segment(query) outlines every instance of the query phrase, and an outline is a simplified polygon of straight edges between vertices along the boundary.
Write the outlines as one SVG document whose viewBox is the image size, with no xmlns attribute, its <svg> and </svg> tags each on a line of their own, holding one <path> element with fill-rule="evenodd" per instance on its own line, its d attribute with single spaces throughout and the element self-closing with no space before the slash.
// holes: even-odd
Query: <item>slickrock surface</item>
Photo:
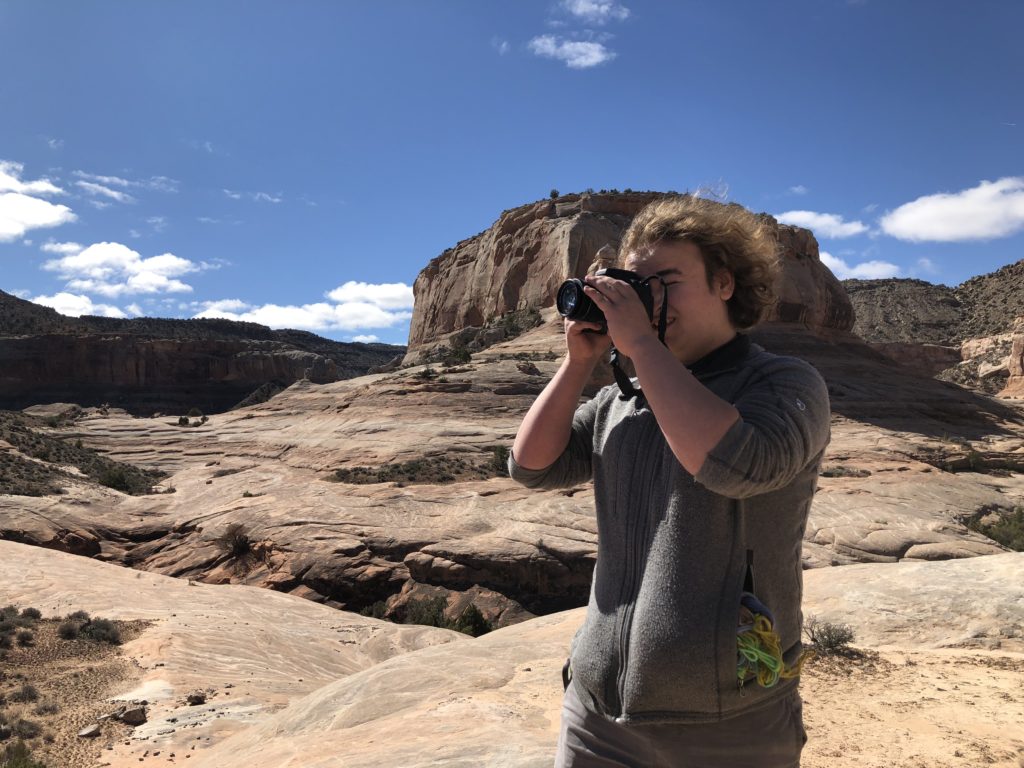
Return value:
<svg viewBox="0 0 1024 768">
<path fill-rule="evenodd" d="M 383 765 L 528 767 L 549 765 L 557 732 L 561 690 L 559 671 L 571 636 L 583 620 L 583 608 L 539 618 L 474 639 L 435 629 L 395 626 L 261 590 L 230 586 L 194 585 L 38 548 L 0 541 L 0 586 L 5 600 L 39 607 L 47 614 L 81 607 L 101 615 L 152 620 L 154 625 L 123 650 L 140 664 L 142 678 L 117 698 L 149 698 L 150 722 L 135 729 L 129 745 L 118 743 L 101 758 L 112 767 L 189 765 L 201 768 L 357 768 Z M 809 768 L 964 767 L 984 764 L 1016 768 L 1024 753 L 1024 694 L 1019 686 L 1024 667 L 1024 553 L 1013 553 L 948 562 L 858 565 L 805 572 L 804 613 L 853 626 L 857 658 L 831 657 L 810 662 L 801 681 L 809 740 L 802 763 Z M 188 706 L 184 696 L 195 688 L 208 691 L 205 705 Z"/>
<path fill-rule="evenodd" d="M 193 756 L 228 735 L 257 723 L 296 698 L 395 656 L 432 645 L 465 640 L 464 634 L 428 627 L 402 626 L 324 607 L 299 598 L 244 586 L 212 586 L 129 569 L 42 548 L 0 541 L 0 602 L 38 608 L 47 617 L 83 610 L 102 618 L 151 620 L 152 626 L 122 649 L 138 664 L 139 678 L 115 697 L 119 700 L 148 700 L 148 721 L 134 729 L 128 744 L 103 739 L 103 761 L 115 765 L 136 765 L 147 751 L 146 765 L 182 765 L 190 751 Z M 207 692 L 205 705 L 189 706 L 185 697 L 195 689 Z"/>
<path fill-rule="evenodd" d="M 159 468 L 171 474 L 160 486 L 173 492 L 135 498 L 69 478 L 68 494 L 38 498 L 0 496 L 0 536 L 91 555 L 155 572 L 207 581 L 261 585 L 357 610 L 390 597 L 392 608 L 428 588 L 470 599 L 499 625 L 585 603 L 597 545 L 590 485 L 553 492 L 531 492 L 502 477 L 440 483 L 386 482 L 364 485 L 329 482 L 334 470 L 419 460 L 445 471 L 494 463 L 494 445 L 509 446 L 524 412 L 559 364 L 552 353 L 562 343 L 556 326 L 549 324 L 476 355 L 470 363 L 425 379 L 420 367 L 324 385 L 298 383 L 265 404 L 213 417 L 202 427 L 180 428 L 170 419 L 146 419 L 93 411 L 70 427 L 52 430 L 122 461 Z M 784 324 L 772 324 L 756 335 L 771 349 L 796 353 L 816 365 L 829 383 L 833 404 L 833 436 L 805 539 L 805 565 L 812 567 L 863 562 L 947 559 L 997 553 L 1004 548 L 965 527 L 961 519 L 1024 504 L 1024 420 L 1020 409 L 942 382 L 914 376 L 845 333 L 821 339 Z M 233 524 L 245 525 L 253 546 L 249 557 L 232 559 L 216 541 Z"/>
</svg>

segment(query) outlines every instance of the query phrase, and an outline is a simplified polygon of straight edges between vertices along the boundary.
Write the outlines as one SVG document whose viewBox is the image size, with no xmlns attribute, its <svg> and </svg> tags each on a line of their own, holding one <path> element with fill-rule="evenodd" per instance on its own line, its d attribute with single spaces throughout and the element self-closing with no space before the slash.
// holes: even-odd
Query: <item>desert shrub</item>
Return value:
<svg viewBox="0 0 1024 768">
<path fill-rule="evenodd" d="M 9 694 L 9 700 L 18 703 L 27 703 L 36 702 L 39 698 L 39 693 L 35 686 L 25 682 L 20 688 Z"/>
<path fill-rule="evenodd" d="M 365 607 L 358 612 L 364 616 L 380 619 L 384 619 L 386 612 L 386 602 L 382 600 L 378 600 L 371 605 Z"/>
<path fill-rule="evenodd" d="M 490 463 L 490 468 L 501 477 L 508 474 L 508 461 L 510 453 L 509 447 L 504 445 L 494 445 L 492 448 L 492 455 Z"/>
<path fill-rule="evenodd" d="M 32 607 L 29 607 L 22 610 L 20 616 L 23 618 L 34 620 L 38 620 L 42 618 L 41 612 L 37 609 Z"/>
<path fill-rule="evenodd" d="M 476 636 L 483 634 L 492 630 L 493 626 L 485 619 L 480 611 L 472 604 L 467 607 L 459 618 L 453 621 L 444 616 L 447 602 L 444 596 L 426 599 L 411 601 L 406 605 L 404 623 L 431 626 L 453 630 Z"/>
<path fill-rule="evenodd" d="M 11 604 L 0 609 L 0 619 L 14 619 L 19 615 L 20 611 L 17 605 Z"/>
<path fill-rule="evenodd" d="M 845 655 L 851 651 L 851 645 L 855 638 L 853 628 L 846 624 L 827 622 L 811 615 L 804 623 L 804 632 L 813 649 L 818 653 L 824 655 Z"/>
<path fill-rule="evenodd" d="M 990 519 L 990 514 L 984 513 L 965 520 L 965 525 L 971 530 L 979 533 L 1014 551 L 1024 551 L 1024 507 L 1018 506 L 1011 512 L 1004 512 L 996 516 L 994 520 Z"/>
<path fill-rule="evenodd" d="M 469 363 L 471 360 L 471 353 L 465 346 L 459 345 L 454 345 L 450 347 L 443 347 L 439 350 L 441 363 L 447 367 L 452 367 L 461 364 Z"/>
<path fill-rule="evenodd" d="M 186 427 L 190 426 L 190 420 L 188 416 L 180 416 L 178 419 L 178 426 Z"/>
<path fill-rule="evenodd" d="M 54 714 L 60 711 L 60 706 L 54 702 L 44 702 L 37 705 L 33 711 L 38 715 L 47 715 Z"/>
<path fill-rule="evenodd" d="M 203 412 L 199 409 L 194 406 L 187 414 L 189 417 L 198 418 L 204 416 Z"/>
<path fill-rule="evenodd" d="M 471 604 L 463 611 L 461 616 L 451 625 L 451 629 L 476 637 L 492 631 L 493 625 L 485 618 L 480 610 L 475 605 Z"/>
<path fill-rule="evenodd" d="M 0 634 L 5 634 L 12 633 L 18 629 L 20 625 L 15 619 L 4 619 L 0 621 Z"/>
<path fill-rule="evenodd" d="M 80 610 L 72 613 L 67 616 L 66 619 L 72 621 L 85 622 L 90 620 L 90 615 L 86 611 Z"/>
<path fill-rule="evenodd" d="M 17 644 L 21 647 L 29 647 L 34 645 L 35 641 L 35 637 L 33 632 L 26 629 L 24 629 L 17 632 L 16 637 Z"/>
<path fill-rule="evenodd" d="M 228 525 L 224 532 L 214 540 L 217 547 L 234 558 L 244 557 L 252 551 L 252 543 L 247 530 L 243 524 L 233 523 Z"/>
<path fill-rule="evenodd" d="M 552 188 L 549 193 L 549 197 L 552 199 L 557 199 L 560 195 L 559 190 Z"/>
<path fill-rule="evenodd" d="M 102 485 L 126 493 L 131 491 L 130 481 L 127 474 L 121 466 L 106 467 L 101 471 L 98 477 L 98 482 Z"/>
<path fill-rule="evenodd" d="M 9 633 L 2 633 L 0 636 L 0 650 L 6 650 L 12 648 L 12 635 Z"/>
<path fill-rule="evenodd" d="M 855 468 L 844 465 L 833 465 L 824 468 L 820 471 L 821 476 L 833 478 L 838 477 L 867 477 L 871 475 L 871 471 L 860 468 Z"/>
<path fill-rule="evenodd" d="M 33 759 L 29 748 L 23 741 L 19 740 L 13 744 L 6 747 L 0 757 L 0 768 L 47 768 L 44 764 Z"/>
<path fill-rule="evenodd" d="M 428 365 L 413 375 L 419 379 L 424 381 L 431 380 L 437 377 L 437 372 L 430 366 Z"/>
<path fill-rule="evenodd" d="M 39 736 L 42 730 L 40 725 L 33 721 L 23 718 L 19 718 L 11 723 L 11 729 L 14 736 L 20 739 L 31 739 Z"/>
<path fill-rule="evenodd" d="M 103 642 L 118 646 L 121 642 L 120 631 L 114 623 L 107 619 L 98 618 L 90 620 L 80 628 L 80 635 L 85 638 L 97 642 Z"/>
<path fill-rule="evenodd" d="M 410 601 L 406 606 L 404 623 L 440 627 L 444 627 L 446 622 L 444 611 L 446 607 L 446 600 L 442 597 Z"/>
<path fill-rule="evenodd" d="M 61 639 L 68 640 L 75 640 L 79 635 L 79 631 L 80 623 L 72 620 L 64 620 L 58 627 L 58 635 Z"/>
</svg>

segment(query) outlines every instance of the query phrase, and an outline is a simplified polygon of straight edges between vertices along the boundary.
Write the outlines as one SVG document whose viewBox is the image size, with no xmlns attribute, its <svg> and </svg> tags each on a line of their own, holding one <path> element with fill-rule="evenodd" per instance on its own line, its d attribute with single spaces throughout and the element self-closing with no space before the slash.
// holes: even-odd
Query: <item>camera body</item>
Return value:
<svg viewBox="0 0 1024 768">
<path fill-rule="evenodd" d="M 600 333 L 607 333 L 606 319 L 600 308 L 584 292 L 584 281 L 574 278 L 565 281 L 559 288 L 556 299 L 556 308 L 563 317 L 572 320 L 597 323 L 602 326 Z M 605 276 L 625 282 L 631 286 L 640 298 L 646 310 L 649 319 L 653 319 L 654 299 L 649 280 L 643 278 L 638 274 L 628 270 L 613 268 L 599 269 L 595 274 L 599 276 Z"/>
</svg>

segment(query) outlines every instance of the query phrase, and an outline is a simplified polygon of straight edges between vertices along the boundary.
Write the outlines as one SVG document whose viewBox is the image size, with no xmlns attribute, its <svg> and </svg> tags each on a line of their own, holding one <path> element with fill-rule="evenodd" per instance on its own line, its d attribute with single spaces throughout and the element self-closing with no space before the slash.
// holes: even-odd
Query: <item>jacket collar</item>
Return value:
<svg viewBox="0 0 1024 768">
<path fill-rule="evenodd" d="M 687 367 L 694 376 L 701 378 L 735 368 L 738 363 L 749 354 L 751 344 L 749 337 L 738 332 L 730 341 L 713 350 Z"/>
</svg>

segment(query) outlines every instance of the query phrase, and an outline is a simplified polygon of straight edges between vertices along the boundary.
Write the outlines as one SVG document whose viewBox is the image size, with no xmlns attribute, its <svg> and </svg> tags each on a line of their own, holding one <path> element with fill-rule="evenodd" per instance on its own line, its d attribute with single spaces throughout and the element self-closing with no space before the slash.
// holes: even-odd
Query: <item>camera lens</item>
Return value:
<svg viewBox="0 0 1024 768">
<path fill-rule="evenodd" d="M 582 291 L 582 285 L 580 281 L 576 279 L 565 281 L 560 288 L 557 295 L 556 302 L 557 308 L 560 314 L 565 317 L 574 318 L 576 312 L 581 300 L 585 296 Z"/>
<path fill-rule="evenodd" d="M 584 283 L 578 279 L 571 279 L 564 282 L 559 289 L 556 299 L 556 308 L 562 316 L 572 320 L 600 323 L 604 323 L 605 319 L 600 309 L 584 292 Z"/>
</svg>

